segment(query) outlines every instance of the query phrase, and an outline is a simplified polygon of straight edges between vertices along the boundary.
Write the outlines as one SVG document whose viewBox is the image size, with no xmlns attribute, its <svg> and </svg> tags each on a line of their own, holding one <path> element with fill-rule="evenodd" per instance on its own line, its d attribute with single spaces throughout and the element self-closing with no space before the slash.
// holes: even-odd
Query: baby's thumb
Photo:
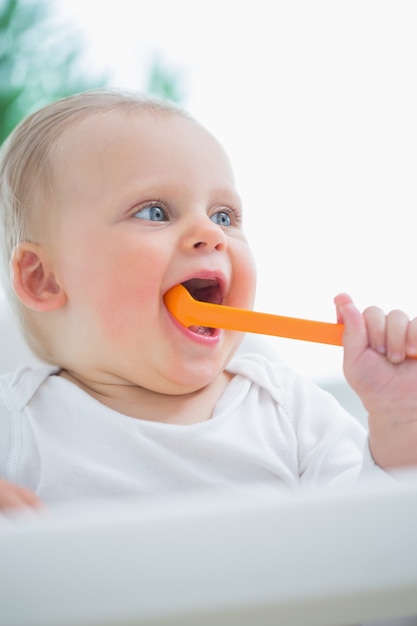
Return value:
<svg viewBox="0 0 417 626">
<path fill-rule="evenodd" d="M 368 339 L 365 321 L 361 313 L 356 307 L 348 294 L 342 293 L 335 297 L 334 302 L 336 307 L 337 317 L 337 321 L 344 324 L 343 343 L 346 358 L 354 360 L 368 347 Z"/>
</svg>

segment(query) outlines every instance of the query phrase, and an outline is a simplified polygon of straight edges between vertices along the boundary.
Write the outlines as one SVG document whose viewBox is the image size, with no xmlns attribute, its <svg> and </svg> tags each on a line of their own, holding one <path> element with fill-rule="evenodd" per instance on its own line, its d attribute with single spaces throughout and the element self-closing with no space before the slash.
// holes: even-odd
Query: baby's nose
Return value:
<svg viewBox="0 0 417 626">
<path fill-rule="evenodd" d="M 205 220 L 201 220 L 195 228 L 192 234 L 191 240 L 193 248 L 196 249 L 206 250 L 211 249 L 221 251 L 227 248 L 227 241 L 226 236 L 222 228 L 210 220 L 210 218 L 205 218 Z"/>
</svg>

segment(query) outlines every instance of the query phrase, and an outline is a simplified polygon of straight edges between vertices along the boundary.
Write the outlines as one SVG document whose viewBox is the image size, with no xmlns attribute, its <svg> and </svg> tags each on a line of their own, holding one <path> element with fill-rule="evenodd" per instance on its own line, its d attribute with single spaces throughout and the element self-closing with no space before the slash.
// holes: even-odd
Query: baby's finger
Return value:
<svg viewBox="0 0 417 626">
<path fill-rule="evenodd" d="M 0 479 L 0 509 L 30 507 L 41 507 L 42 503 L 36 495 L 28 489 L 8 482 L 3 479 Z"/>
<path fill-rule="evenodd" d="M 406 350 L 407 356 L 415 358 L 417 357 L 417 318 L 414 318 L 409 324 L 408 328 L 407 339 Z"/>
<path fill-rule="evenodd" d="M 398 363 L 403 361 L 406 357 L 406 350 L 409 322 L 409 318 L 405 313 L 399 310 L 393 310 L 387 315 L 386 322 L 386 342 L 387 358 L 393 363 Z"/>
<path fill-rule="evenodd" d="M 375 306 L 370 306 L 363 313 L 367 329 L 368 335 L 369 346 L 380 354 L 386 354 L 386 317 L 384 312 L 379 308 Z"/>
</svg>

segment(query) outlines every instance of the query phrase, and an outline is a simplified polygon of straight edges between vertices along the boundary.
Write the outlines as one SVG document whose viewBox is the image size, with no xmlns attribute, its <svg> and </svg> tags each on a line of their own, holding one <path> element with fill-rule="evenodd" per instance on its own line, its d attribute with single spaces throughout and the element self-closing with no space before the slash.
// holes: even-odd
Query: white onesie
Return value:
<svg viewBox="0 0 417 626">
<path fill-rule="evenodd" d="M 261 355 L 236 355 L 227 369 L 235 375 L 217 404 L 210 420 L 190 425 L 173 425 L 132 418 L 110 409 L 56 373 L 53 368 L 23 369 L 0 377 L 0 476 L 10 481 L 31 488 L 46 503 L 93 501 L 97 499 L 178 492 L 193 489 L 238 486 L 262 483 L 276 489 L 285 486 L 293 490 L 302 485 L 328 485 L 337 481 L 356 480 L 362 471 L 382 471 L 373 464 L 364 428 L 341 407 L 334 398 L 307 379 L 297 376 L 288 368 Z"/>
</svg>

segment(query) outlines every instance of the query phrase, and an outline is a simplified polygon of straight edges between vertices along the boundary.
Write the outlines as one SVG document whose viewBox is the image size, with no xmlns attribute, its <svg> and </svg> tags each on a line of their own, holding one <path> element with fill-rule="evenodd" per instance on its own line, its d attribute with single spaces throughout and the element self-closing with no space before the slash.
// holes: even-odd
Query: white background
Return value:
<svg viewBox="0 0 417 626">
<path fill-rule="evenodd" d="M 259 275 L 256 308 L 271 313 L 334 321 L 333 295 L 348 290 L 360 308 L 374 303 L 386 310 L 402 308 L 412 317 L 417 314 L 416 274 L 417 140 L 417 3 L 413 0 L 289 0 L 285 1 L 201 0 L 121 0 L 105 3 L 100 0 L 54 0 L 62 18 L 71 22 L 81 32 L 85 46 L 85 66 L 88 71 L 109 71 L 112 85 L 143 90 L 151 61 L 157 55 L 168 68 L 180 74 L 185 106 L 220 139 L 233 161 L 246 213 L 246 231 L 257 260 Z M 272 338 L 282 355 L 297 369 L 318 380 L 341 377 L 341 348 Z"/>
</svg>

